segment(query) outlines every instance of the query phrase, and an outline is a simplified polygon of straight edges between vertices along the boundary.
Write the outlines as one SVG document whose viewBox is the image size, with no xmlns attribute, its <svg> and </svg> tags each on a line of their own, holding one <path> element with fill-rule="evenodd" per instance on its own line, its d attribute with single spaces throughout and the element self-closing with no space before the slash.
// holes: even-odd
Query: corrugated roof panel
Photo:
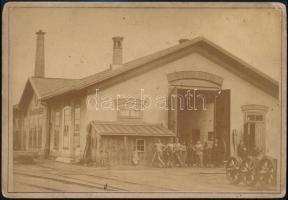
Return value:
<svg viewBox="0 0 288 200">
<path fill-rule="evenodd" d="M 132 124 L 130 123 L 128 124 L 116 122 L 106 122 L 92 121 L 93 126 L 97 131 L 99 133 L 102 135 L 128 135 L 149 136 L 175 136 L 175 134 L 166 128 L 160 125 L 156 124 Z"/>
</svg>

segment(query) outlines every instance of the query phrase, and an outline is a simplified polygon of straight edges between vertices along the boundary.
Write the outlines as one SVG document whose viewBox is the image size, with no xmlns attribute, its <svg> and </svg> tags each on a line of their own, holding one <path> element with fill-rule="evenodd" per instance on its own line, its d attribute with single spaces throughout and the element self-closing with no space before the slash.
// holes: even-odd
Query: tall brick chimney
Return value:
<svg viewBox="0 0 288 200">
<path fill-rule="evenodd" d="M 112 63 L 111 67 L 112 69 L 114 68 L 122 65 L 123 60 L 122 43 L 124 38 L 122 37 L 117 36 L 112 38 L 113 42 L 113 52 Z"/>
<path fill-rule="evenodd" d="M 36 32 L 37 37 L 36 46 L 36 52 L 35 63 L 34 76 L 37 77 L 44 77 L 45 75 L 45 63 L 44 46 L 44 38 L 45 32 L 42 31 L 42 30 L 38 30 L 40 31 Z"/>
</svg>

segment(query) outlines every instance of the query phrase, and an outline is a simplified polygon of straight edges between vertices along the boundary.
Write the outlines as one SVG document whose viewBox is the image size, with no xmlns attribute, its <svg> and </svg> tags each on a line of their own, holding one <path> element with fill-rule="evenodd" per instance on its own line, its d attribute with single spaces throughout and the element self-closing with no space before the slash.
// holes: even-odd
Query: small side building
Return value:
<svg viewBox="0 0 288 200">
<path fill-rule="evenodd" d="M 108 160 L 110 165 L 124 165 L 131 164 L 132 159 L 134 151 L 137 151 L 139 157 L 140 163 L 138 164 L 145 164 L 150 165 L 153 158 L 154 152 L 156 139 L 160 139 L 164 144 L 167 143 L 170 138 L 174 138 L 175 134 L 167 128 L 160 124 L 137 123 L 121 122 L 109 122 L 94 121 L 90 122 L 91 128 L 87 128 L 90 133 L 90 137 L 86 137 L 87 141 L 86 140 L 86 147 L 89 146 L 93 150 L 92 154 L 90 151 L 91 160 L 99 164 L 101 158 L 105 155 Z"/>
</svg>

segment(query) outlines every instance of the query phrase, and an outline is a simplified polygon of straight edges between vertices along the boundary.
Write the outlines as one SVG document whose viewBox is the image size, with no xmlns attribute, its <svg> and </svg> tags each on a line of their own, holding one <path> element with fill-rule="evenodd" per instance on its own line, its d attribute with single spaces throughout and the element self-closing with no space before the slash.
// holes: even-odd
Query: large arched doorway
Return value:
<svg viewBox="0 0 288 200">
<path fill-rule="evenodd" d="M 222 86 L 223 78 L 210 73 L 198 71 L 181 71 L 168 74 L 167 77 L 169 84 L 169 98 L 168 96 L 169 108 L 168 120 L 169 129 L 176 133 L 176 134 L 182 141 L 187 142 L 192 140 L 195 144 L 199 139 L 203 143 L 207 142 L 208 145 L 212 145 L 216 137 L 222 144 L 227 157 L 230 153 L 230 90 L 222 90 Z"/>
</svg>

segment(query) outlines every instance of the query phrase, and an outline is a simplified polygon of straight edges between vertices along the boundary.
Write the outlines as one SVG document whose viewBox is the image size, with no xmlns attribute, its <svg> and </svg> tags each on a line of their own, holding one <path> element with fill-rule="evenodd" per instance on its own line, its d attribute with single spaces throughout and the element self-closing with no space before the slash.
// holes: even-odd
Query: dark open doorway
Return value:
<svg viewBox="0 0 288 200">
<path fill-rule="evenodd" d="M 203 90 L 183 89 L 176 88 L 170 93 L 178 97 L 176 102 L 174 98 L 174 105 L 172 100 L 168 106 L 174 106 L 174 110 L 169 111 L 169 126 L 171 130 L 175 132 L 181 141 L 189 142 L 192 138 L 194 144 L 198 140 L 212 144 L 214 139 L 217 138 L 222 145 L 224 149 L 225 153 L 225 157 L 230 156 L 230 90 L 222 90 L 221 92 L 213 90 Z M 190 98 L 192 98 L 190 102 L 189 103 L 187 99 L 190 93 Z M 194 96 L 197 98 L 193 98 Z"/>
</svg>

